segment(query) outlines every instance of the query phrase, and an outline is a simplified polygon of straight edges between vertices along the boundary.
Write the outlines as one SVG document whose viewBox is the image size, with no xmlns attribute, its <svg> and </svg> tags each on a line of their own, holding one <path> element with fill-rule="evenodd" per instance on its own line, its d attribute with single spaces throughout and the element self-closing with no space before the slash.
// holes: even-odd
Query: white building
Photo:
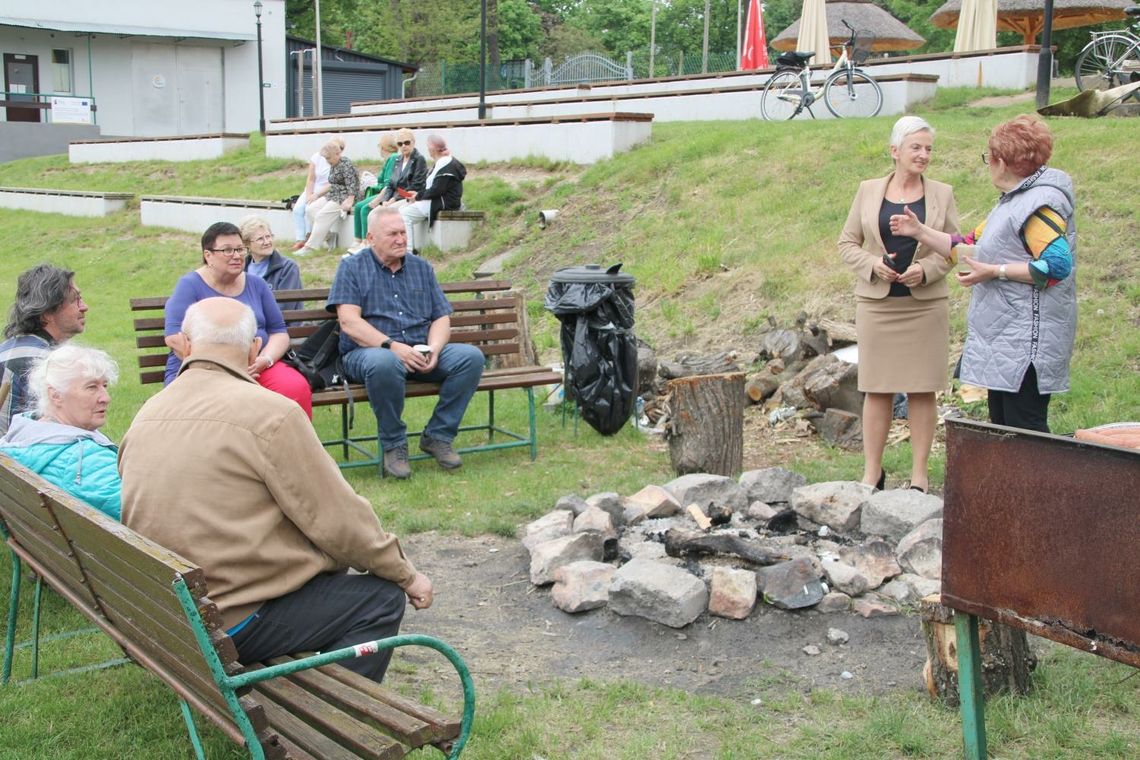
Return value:
<svg viewBox="0 0 1140 760">
<path fill-rule="evenodd" d="M 0 51 L 3 61 L 3 94 L 0 121 L 14 123 L 83 121 L 85 99 L 95 104 L 90 117 L 104 135 L 141 136 L 252 132 L 259 126 L 257 25 L 253 0 L 0 0 Z M 265 120 L 285 117 L 285 0 L 261 0 Z M 51 96 L 75 96 L 64 101 L 57 97 L 55 109 L 51 108 Z M 29 108 L 12 105 L 17 102 L 29 102 Z"/>
</svg>

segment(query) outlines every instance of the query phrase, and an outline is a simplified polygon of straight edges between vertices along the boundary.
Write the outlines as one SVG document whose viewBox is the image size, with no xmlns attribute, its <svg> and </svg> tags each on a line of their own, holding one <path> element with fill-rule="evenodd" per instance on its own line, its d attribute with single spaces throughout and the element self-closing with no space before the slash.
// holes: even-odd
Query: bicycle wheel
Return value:
<svg viewBox="0 0 1140 760">
<path fill-rule="evenodd" d="M 772 121 L 792 119 L 800 111 L 803 98 L 803 91 L 798 73 L 790 70 L 783 70 L 775 73 L 769 80 L 762 94 L 761 108 L 764 119 Z"/>
<path fill-rule="evenodd" d="M 883 96 L 881 88 L 875 80 L 857 68 L 849 72 L 845 70 L 836 71 L 825 81 L 823 97 L 828 110 L 837 118 L 872 117 L 878 114 L 882 106 Z"/>
<path fill-rule="evenodd" d="M 1126 37 L 1118 35 L 1111 35 L 1094 39 L 1079 54 L 1075 63 L 1075 79 L 1078 90 L 1083 91 L 1087 89 L 1106 89 L 1129 83 L 1131 79 L 1131 73 L 1140 71 L 1140 63 L 1137 59 L 1139 54 L 1134 42 Z"/>
</svg>

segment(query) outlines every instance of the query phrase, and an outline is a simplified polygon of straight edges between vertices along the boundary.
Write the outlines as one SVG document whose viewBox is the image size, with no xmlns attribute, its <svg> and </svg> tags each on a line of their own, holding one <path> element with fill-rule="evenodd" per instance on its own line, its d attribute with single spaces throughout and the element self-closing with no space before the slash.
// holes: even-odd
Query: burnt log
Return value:
<svg viewBox="0 0 1140 760">
<path fill-rule="evenodd" d="M 666 554 L 673 557 L 682 558 L 690 556 L 721 555 L 735 556 L 754 564 L 766 566 L 788 561 L 791 557 L 785 553 L 774 551 L 754 541 L 747 540 L 731 534 L 708 534 L 692 532 L 674 528 L 665 532 L 664 541 Z"/>
<path fill-rule="evenodd" d="M 667 385 L 670 409 L 673 415 L 667 432 L 672 468 L 680 474 L 701 472 L 729 476 L 739 474 L 743 463 L 743 411 L 746 399 L 743 373 L 726 374 L 685 377 L 669 381 Z"/>
<path fill-rule="evenodd" d="M 1030 648 L 1025 631 L 984 619 L 979 619 L 979 635 L 983 689 L 986 699 L 1005 692 L 1021 696 L 1027 695 L 1031 689 L 1031 673 L 1038 661 Z M 927 648 L 927 659 L 923 669 L 923 681 L 930 696 L 953 708 L 959 707 L 958 655 L 953 610 L 942 605 L 938 594 L 923 598 L 920 605 L 921 625 Z"/>
</svg>

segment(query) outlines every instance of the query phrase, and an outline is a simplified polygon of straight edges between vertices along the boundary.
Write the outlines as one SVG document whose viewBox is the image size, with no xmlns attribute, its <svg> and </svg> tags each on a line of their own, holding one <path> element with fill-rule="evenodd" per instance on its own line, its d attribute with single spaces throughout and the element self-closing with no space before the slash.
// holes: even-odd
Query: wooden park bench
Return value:
<svg viewBox="0 0 1140 760">
<path fill-rule="evenodd" d="M 38 676 L 39 598 L 44 583 L 57 592 L 121 648 L 127 657 L 156 676 L 176 693 L 197 758 L 204 757 L 191 709 L 215 724 L 230 740 L 247 748 L 252 758 L 366 758 L 373 760 L 400 758 L 413 749 L 431 745 L 457 759 L 468 737 L 474 715 L 474 690 L 467 668 L 457 653 L 445 643 L 424 635 L 402 635 L 316 655 L 277 658 L 265 663 L 242 665 L 217 608 L 208 596 L 204 572 L 176 554 L 147 539 L 55 487 L 7 457 L 0 454 L 0 532 L 12 555 L 12 583 L 2 683 L 11 680 L 22 568 L 25 564 L 37 576 L 32 629 L 32 678 Z M 440 651 L 458 670 L 464 693 L 463 720 L 455 719 L 398 695 L 334 663 L 346 659 L 406 645 L 422 645 Z"/>
<path fill-rule="evenodd" d="M 526 303 L 521 293 L 511 291 L 510 283 L 499 279 L 440 283 L 455 312 L 451 315 L 451 342 L 472 344 L 482 351 L 488 363 L 477 390 L 487 394 L 487 422 L 461 427 L 460 432 L 487 431 L 487 442 L 458 449 L 459 454 L 522 447 L 527 447 L 533 461 L 538 454 L 535 388 L 562 383 L 562 374 L 534 363 L 526 325 Z M 341 411 L 341 437 L 324 441 L 324 446 L 341 448 L 341 467 L 379 466 L 383 455 L 375 435 L 361 436 L 351 434 L 355 403 L 362 402 L 371 414 L 364 385 L 348 384 L 314 393 L 313 407 L 333 406 Z M 134 320 L 142 384 L 162 383 L 167 353 L 163 338 L 164 320 L 161 314 L 167 297 L 131 298 L 131 310 L 148 315 Z M 283 311 L 291 338 L 298 342 L 316 331 L 322 322 L 336 319 L 336 315 L 323 309 L 330 289 L 320 288 L 276 292 L 278 303 L 305 301 L 308 309 Z M 528 407 L 528 429 L 525 435 L 496 425 L 495 392 L 519 388 L 526 392 Z M 405 395 L 410 398 L 438 395 L 439 383 L 408 382 Z M 419 460 L 428 456 L 416 454 L 409 458 Z M 363 459 L 351 459 L 354 454 L 363 455 Z"/>
<path fill-rule="evenodd" d="M 0 187 L 0 207 L 87 217 L 101 217 L 122 210 L 134 196 L 130 193 L 67 190 L 42 188 Z"/>
</svg>

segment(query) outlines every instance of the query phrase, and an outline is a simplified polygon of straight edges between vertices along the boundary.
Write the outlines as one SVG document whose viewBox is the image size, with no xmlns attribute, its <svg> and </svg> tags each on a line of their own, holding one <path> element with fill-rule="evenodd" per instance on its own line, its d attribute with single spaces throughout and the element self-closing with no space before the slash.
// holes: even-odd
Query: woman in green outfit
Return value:
<svg viewBox="0 0 1140 760">
<path fill-rule="evenodd" d="M 363 243 L 367 230 L 367 217 L 371 210 L 379 205 L 379 194 L 383 188 L 387 186 L 397 159 L 398 158 L 395 133 L 389 132 L 383 134 L 380 138 L 379 143 L 382 165 L 380 174 L 375 185 L 367 189 L 363 199 L 355 204 L 353 210 L 355 239 L 353 248 L 359 248 Z"/>
</svg>

